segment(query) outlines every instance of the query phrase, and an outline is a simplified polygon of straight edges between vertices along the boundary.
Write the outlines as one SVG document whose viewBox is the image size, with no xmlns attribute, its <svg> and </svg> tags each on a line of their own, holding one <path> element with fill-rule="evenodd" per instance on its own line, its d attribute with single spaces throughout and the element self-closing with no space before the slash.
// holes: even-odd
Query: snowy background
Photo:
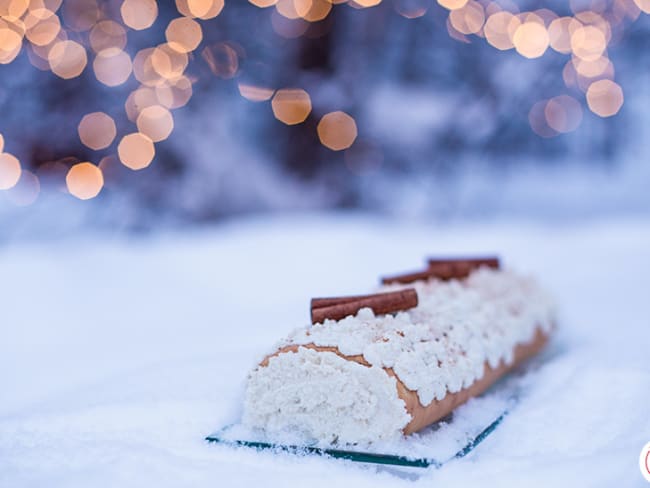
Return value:
<svg viewBox="0 0 650 488">
<path fill-rule="evenodd" d="M 53 242 L 8 244 L 0 252 L 2 319 L 0 343 L 0 486 L 256 486 L 329 486 L 346 483 L 362 486 L 397 486 L 409 482 L 386 470 L 321 458 L 301 458 L 205 444 L 202 437 L 237 417 L 245 374 L 279 337 L 308 320 L 308 301 L 311 296 L 360 292 L 376 285 L 377 275 L 418 267 L 424 255 L 498 250 L 507 265 L 536 274 L 555 294 L 561 308 L 561 322 L 540 368 L 526 378 L 521 401 L 495 432 L 469 456 L 437 470 L 423 471 L 418 485 L 469 486 L 489 481 L 496 486 L 645 486 L 637 465 L 641 447 L 650 439 L 650 369 L 647 356 L 650 337 L 647 308 L 650 285 L 650 221 L 621 219 L 568 225 L 548 225 L 511 222 L 449 226 L 410 225 L 358 215 L 308 216 L 249 220 L 198 230 L 144 237 L 114 238 L 102 234 Z"/>
</svg>

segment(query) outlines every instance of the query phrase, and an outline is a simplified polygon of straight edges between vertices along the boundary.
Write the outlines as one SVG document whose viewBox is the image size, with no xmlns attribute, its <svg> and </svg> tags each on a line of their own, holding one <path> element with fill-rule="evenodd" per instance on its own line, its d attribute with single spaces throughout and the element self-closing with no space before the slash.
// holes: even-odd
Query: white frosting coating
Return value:
<svg viewBox="0 0 650 488">
<path fill-rule="evenodd" d="M 547 333 L 554 324 L 554 306 L 547 294 L 531 279 L 507 271 L 480 268 L 463 280 L 417 282 L 409 286 L 395 285 L 382 287 L 381 292 L 413 286 L 418 291 L 418 307 L 392 315 L 375 316 L 370 309 L 363 309 L 355 316 L 297 329 L 278 346 L 314 344 L 335 347 L 345 356 L 363 355 L 370 368 L 339 357 L 335 354 L 301 348 L 298 354 L 282 354 L 271 359 L 268 367 L 258 367 L 249 377 L 244 420 L 250 425 L 273 430 L 289 425 L 299 426 L 316 439 L 331 438 L 334 433 L 356 440 L 370 436 L 373 440 L 390 437 L 410 421 L 395 387 L 395 381 L 381 368 L 391 368 L 407 388 L 416 392 L 423 406 L 469 386 L 483 376 L 485 363 L 496 368 L 500 362 L 511 363 L 515 346 L 532 340 L 538 327 Z M 345 415 L 358 415 L 354 397 L 360 395 L 359 402 L 374 406 L 383 404 L 395 421 L 379 420 L 374 409 L 368 425 L 353 422 L 343 427 Z M 363 430 L 375 428 L 370 435 L 364 437 Z M 284 398 L 287 391 L 297 395 Z M 394 406 L 401 403 L 401 410 Z"/>
<path fill-rule="evenodd" d="M 402 400 L 397 395 L 396 380 L 379 367 L 367 367 L 340 357 L 333 352 L 320 352 L 306 348 L 299 348 L 297 352 L 290 352 L 272 357 L 267 367 L 259 367 L 250 374 L 246 393 L 243 423 L 249 426 L 260 427 L 269 433 L 279 435 L 286 431 L 294 430 L 307 439 L 313 439 L 327 444 L 369 442 L 380 440 L 392 440 L 401 436 L 401 430 L 411 419 Z"/>
</svg>

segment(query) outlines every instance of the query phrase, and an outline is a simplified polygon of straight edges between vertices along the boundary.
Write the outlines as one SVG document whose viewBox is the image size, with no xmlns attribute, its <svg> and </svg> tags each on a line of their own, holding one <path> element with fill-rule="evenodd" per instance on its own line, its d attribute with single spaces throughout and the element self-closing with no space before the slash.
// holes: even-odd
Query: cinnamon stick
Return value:
<svg viewBox="0 0 650 488">
<path fill-rule="evenodd" d="M 311 311 L 312 323 L 318 323 L 322 322 L 326 319 L 339 320 L 349 315 L 353 315 L 363 308 L 371 308 L 376 315 L 386 314 L 409 309 L 417 306 L 418 302 L 417 292 L 413 288 L 409 288 L 392 292 L 358 296 L 323 298 L 318 298 L 312 299 L 312 307 Z"/>
<path fill-rule="evenodd" d="M 469 258 L 445 259 L 428 259 L 428 271 L 432 273 L 435 277 L 445 280 L 454 278 L 458 279 L 467 277 L 472 271 L 483 266 L 495 269 L 499 269 L 500 265 L 498 257 L 491 257 Z"/>
<path fill-rule="evenodd" d="M 428 259 L 428 267 L 426 270 L 385 277 L 381 280 L 383 284 L 408 284 L 417 281 L 435 278 L 445 280 L 466 278 L 472 271 L 482 266 L 486 266 L 495 269 L 501 268 L 498 257 L 482 257 L 480 258 L 444 259 Z"/>
</svg>

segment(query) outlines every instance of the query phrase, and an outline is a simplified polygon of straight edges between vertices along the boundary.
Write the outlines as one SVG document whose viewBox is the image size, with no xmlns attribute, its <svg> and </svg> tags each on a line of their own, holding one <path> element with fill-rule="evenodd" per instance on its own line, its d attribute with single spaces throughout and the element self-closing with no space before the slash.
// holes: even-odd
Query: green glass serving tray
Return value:
<svg viewBox="0 0 650 488">
<path fill-rule="evenodd" d="M 361 450 L 318 447 L 314 445 L 301 445 L 290 443 L 278 443 L 265 440 L 255 440 L 250 438 L 250 433 L 242 432 L 235 423 L 230 425 L 204 438 L 209 442 L 232 446 L 239 446 L 262 450 L 270 450 L 278 452 L 286 452 L 298 455 L 306 455 L 311 454 L 349 460 L 354 462 L 417 468 L 440 467 L 449 461 L 463 457 L 472 451 L 496 429 L 507 414 L 507 410 L 504 410 L 476 434 L 465 438 L 464 442 L 459 449 L 448 456 L 441 458 L 414 456 L 390 452 L 373 452 L 369 450 Z M 426 432 L 417 438 L 421 441 L 435 441 L 435 437 L 439 437 L 440 427 L 455 423 L 451 422 L 444 422 L 429 428 L 430 432 Z M 398 451 L 409 451 L 406 444 L 394 450 Z M 473 429 L 464 427 L 465 431 Z"/>
</svg>

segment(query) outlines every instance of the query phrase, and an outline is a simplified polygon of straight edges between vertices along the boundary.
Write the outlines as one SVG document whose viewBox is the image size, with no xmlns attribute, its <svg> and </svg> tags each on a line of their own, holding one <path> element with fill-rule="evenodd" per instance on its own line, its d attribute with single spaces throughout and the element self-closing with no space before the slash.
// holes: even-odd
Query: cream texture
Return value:
<svg viewBox="0 0 650 488">
<path fill-rule="evenodd" d="M 395 381 L 382 368 L 391 368 L 408 389 L 416 392 L 423 407 L 449 393 L 456 393 L 482 377 L 486 361 L 492 367 L 512 363 L 515 346 L 533 340 L 537 328 L 548 333 L 555 322 L 553 302 L 534 280 L 506 271 L 480 268 L 463 280 L 415 282 L 419 303 L 416 308 L 393 315 L 375 316 L 370 309 L 363 309 L 355 316 L 297 329 L 278 346 L 314 344 L 335 347 L 345 356 L 363 355 L 370 368 L 339 357 L 335 354 L 300 348 L 298 353 L 288 353 L 272 358 L 267 367 L 259 367 L 250 374 L 246 397 L 244 422 L 250 425 L 274 431 L 287 426 L 296 426 L 317 439 L 361 440 L 389 438 L 404 427 L 410 419 L 396 390 Z M 367 405 L 372 412 L 368 418 L 358 418 L 360 405 Z M 386 291 L 409 287 L 392 285 L 380 288 Z M 395 406 L 401 402 L 401 410 Z"/>
<path fill-rule="evenodd" d="M 243 423 L 250 426 L 264 428 L 267 432 L 278 435 L 285 431 L 296 430 L 305 438 L 330 444 L 368 442 L 398 438 L 401 430 L 411 419 L 406 411 L 404 403 L 397 395 L 396 380 L 379 367 L 367 367 L 340 357 L 333 352 L 320 352 L 306 348 L 300 348 L 295 352 L 288 352 L 271 358 L 267 367 L 259 367 L 250 375 L 246 395 Z"/>
</svg>

